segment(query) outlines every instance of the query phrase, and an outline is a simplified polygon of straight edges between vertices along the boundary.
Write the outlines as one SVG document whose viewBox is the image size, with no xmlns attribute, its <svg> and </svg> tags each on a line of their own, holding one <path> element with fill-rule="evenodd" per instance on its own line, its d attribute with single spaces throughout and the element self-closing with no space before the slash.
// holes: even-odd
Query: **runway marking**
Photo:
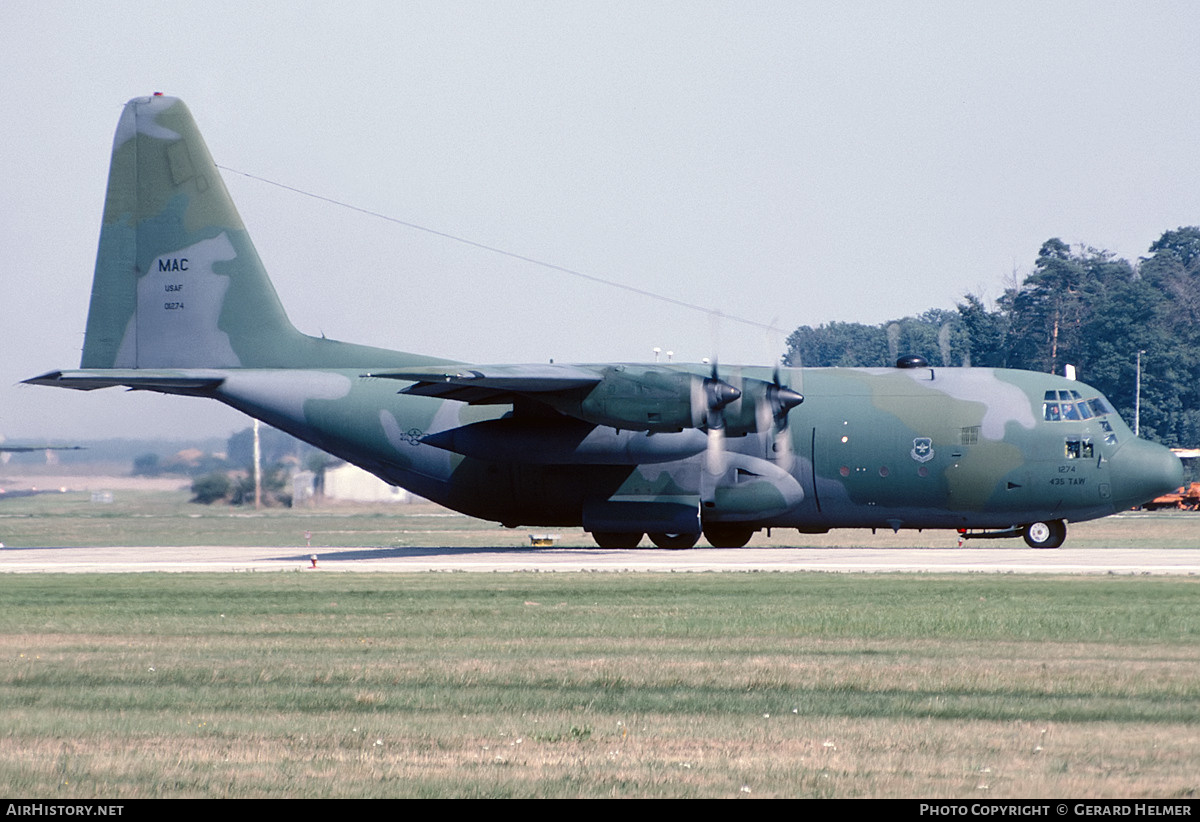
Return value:
<svg viewBox="0 0 1200 822">
<path fill-rule="evenodd" d="M 190 547 L 0 548 L 0 573 L 264 572 L 269 571 L 410 573 L 436 571 L 497 572 L 767 572 L 1106 574 L 1129 575 L 1200 575 L 1200 549 L 1059 549 L 1051 552 L 1028 549 L 932 549 L 772 548 L 607 551 L 583 549 L 477 548 L 335 548 L 194 546 Z M 310 555 L 318 554 L 317 569 L 311 568 Z"/>
</svg>

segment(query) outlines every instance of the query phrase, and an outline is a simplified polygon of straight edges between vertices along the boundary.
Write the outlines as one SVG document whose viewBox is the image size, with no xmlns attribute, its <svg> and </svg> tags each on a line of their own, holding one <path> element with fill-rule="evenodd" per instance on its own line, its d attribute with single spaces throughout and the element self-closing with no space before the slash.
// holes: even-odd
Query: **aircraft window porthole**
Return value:
<svg viewBox="0 0 1200 822">
<path fill-rule="evenodd" d="M 886 478 L 889 474 L 889 469 L 885 466 L 881 466 L 879 469 L 879 473 L 880 477 Z"/>
<path fill-rule="evenodd" d="M 920 466 L 918 469 L 918 475 L 921 477 L 927 477 L 929 473 L 928 467 L 924 466 Z"/>
<path fill-rule="evenodd" d="M 839 471 L 840 475 L 844 477 L 848 477 L 850 472 L 849 467 L 847 466 L 840 466 Z"/>
</svg>

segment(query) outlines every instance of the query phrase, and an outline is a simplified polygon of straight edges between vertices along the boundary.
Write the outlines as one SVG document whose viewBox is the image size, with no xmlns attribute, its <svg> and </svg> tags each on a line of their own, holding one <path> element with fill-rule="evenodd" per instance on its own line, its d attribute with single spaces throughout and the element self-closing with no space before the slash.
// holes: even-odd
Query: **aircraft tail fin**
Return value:
<svg viewBox="0 0 1200 822">
<path fill-rule="evenodd" d="M 271 368 L 358 367 L 369 364 L 411 362 L 429 359 L 303 335 L 290 323 L 190 112 L 180 99 L 158 95 L 133 99 L 125 105 L 115 136 L 81 366 L 85 369 Z"/>
</svg>

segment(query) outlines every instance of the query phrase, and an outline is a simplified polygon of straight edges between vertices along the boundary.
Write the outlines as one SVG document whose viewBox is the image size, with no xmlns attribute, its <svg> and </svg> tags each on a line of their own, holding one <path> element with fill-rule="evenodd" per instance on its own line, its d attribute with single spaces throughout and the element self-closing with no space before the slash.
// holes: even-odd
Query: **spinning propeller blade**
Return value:
<svg viewBox="0 0 1200 822">
<path fill-rule="evenodd" d="M 803 395 L 781 383 L 779 365 L 774 370 L 772 383 L 768 385 L 764 402 L 758 410 L 759 432 L 769 431 L 772 436 L 770 459 L 785 470 L 790 470 L 792 463 L 791 439 L 788 430 L 788 416 L 791 409 L 801 404 L 804 399 Z"/>
<path fill-rule="evenodd" d="M 725 427 L 724 408 L 742 397 L 742 391 L 721 379 L 716 361 L 714 360 L 710 377 L 706 378 L 703 383 L 703 393 L 705 405 L 705 425 L 707 432 L 707 444 L 701 478 L 701 502 L 707 504 L 714 503 L 717 484 L 726 469 L 725 446 Z"/>
</svg>

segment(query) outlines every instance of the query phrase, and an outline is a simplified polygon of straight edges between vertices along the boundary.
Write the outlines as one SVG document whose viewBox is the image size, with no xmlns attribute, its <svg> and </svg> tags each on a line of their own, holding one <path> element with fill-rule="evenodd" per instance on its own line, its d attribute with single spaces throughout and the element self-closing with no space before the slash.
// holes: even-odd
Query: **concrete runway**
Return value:
<svg viewBox="0 0 1200 822">
<path fill-rule="evenodd" d="M 556 572 L 731 572 L 772 571 L 781 572 L 1034 573 L 1041 574 L 1200 575 L 1200 549 L 1081 549 L 1035 550 L 1022 547 L 941 549 L 793 548 L 694 549 L 685 551 L 646 549 L 622 551 L 570 548 L 330 548 L 308 550 L 295 547 L 196 547 L 0 548 L 0 573 L 254 572 L 303 570 L 313 572 L 417 572 L 440 571 L 510 572 L 523 571 Z M 309 555 L 316 552 L 318 559 L 314 570 Z"/>
</svg>

